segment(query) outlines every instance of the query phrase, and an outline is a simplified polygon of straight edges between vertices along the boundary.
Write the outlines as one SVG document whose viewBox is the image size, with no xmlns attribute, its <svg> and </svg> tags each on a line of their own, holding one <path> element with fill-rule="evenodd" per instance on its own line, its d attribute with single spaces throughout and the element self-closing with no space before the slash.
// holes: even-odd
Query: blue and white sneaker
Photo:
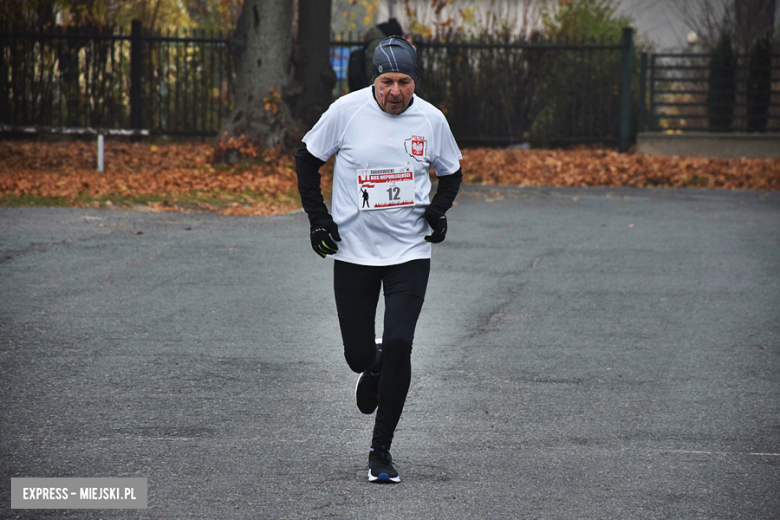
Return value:
<svg viewBox="0 0 780 520">
<path fill-rule="evenodd" d="M 380 483 L 399 483 L 400 479 L 399 475 L 392 462 L 390 451 L 383 446 L 381 449 L 371 449 L 369 456 L 369 465 L 368 478 L 369 482 Z"/>
</svg>

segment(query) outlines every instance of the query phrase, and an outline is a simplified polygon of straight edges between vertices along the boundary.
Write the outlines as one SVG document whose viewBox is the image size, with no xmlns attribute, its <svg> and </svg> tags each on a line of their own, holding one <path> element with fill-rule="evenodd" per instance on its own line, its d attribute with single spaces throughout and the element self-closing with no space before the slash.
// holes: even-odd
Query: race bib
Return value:
<svg viewBox="0 0 780 520">
<path fill-rule="evenodd" d="M 414 172 L 408 167 L 364 169 L 357 170 L 358 206 L 360 210 L 369 210 L 386 209 L 414 205 Z"/>
</svg>

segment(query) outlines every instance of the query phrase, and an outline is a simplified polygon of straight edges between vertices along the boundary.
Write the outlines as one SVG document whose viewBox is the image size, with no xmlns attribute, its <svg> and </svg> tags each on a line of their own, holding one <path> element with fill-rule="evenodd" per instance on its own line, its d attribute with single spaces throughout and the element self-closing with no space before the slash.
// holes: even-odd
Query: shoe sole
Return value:
<svg viewBox="0 0 780 520">
<path fill-rule="evenodd" d="M 357 399 L 357 394 L 358 388 L 363 377 L 363 373 L 361 373 L 358 378 L 355 387 L 355 391 L 356 401 Z M 365 415 L 369 415 L 373 414 L 376 409 L 376 407 L 370 411 L 367 412 L 362 410 L 358 405 L 358 408 L 361 413 Z"/>
<path fill-rule="evenodd" d="M 393 477 L 389 477 L 386 473 L 380 473 L 379 476 L 375 476 L 371 473 L 371 469 L 368 472 L 368 478 L 369 482 L 374 483 L 400 483 L 400 476 Z"/>
<path fill-rule="evenodd" d="M 361 381 L 363 377 L 363 373 L 361 373 L 358 378 L 355 385 L 355 394 L 357 397 L 357 391 Z M 370 411 L 366 412 L 362 410 L 358 407 L 359 411 L 363 414 L 366 415 L 370 415 L 374 413 L 375 410 L 376 412 L 376 407 Z M 380 338 L 381 339 L 376 339 L 375 342 L 378 346 L 382 344 L 382 339 Z"/>
</svg>

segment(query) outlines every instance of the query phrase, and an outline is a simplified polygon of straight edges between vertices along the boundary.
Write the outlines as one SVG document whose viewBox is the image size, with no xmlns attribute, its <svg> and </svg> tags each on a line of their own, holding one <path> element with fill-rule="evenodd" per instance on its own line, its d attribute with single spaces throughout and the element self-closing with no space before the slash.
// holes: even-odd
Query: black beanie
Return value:
<svg viewBox="0 0 780 520">
<path fill-rule="evenodd" d="M 379 75 L 389 72 L 399 72 L 409 75 L 416 83 L 418 70 L 416 59 L 416 50 L 411 44 L 401 37 L 395 36 L 391 36 L 381 41 L 374 53 L 372 71 L 372 81 L 376 79 Z"/>
</svg>

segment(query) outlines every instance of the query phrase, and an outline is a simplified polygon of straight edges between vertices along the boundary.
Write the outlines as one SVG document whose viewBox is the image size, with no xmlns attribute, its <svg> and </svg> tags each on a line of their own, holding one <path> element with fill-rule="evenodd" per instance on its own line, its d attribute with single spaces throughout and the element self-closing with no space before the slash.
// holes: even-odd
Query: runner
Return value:
<svg viewBox="0 0 780 520">
<path fill-rule="evenodd" d="M 400 482 L 399 476 L 389 451 L 411 381 L 411 355 L 414 332 L 423 303 L 430 269 L 431 244 L 444 241 L 447 231 L 446 211 L 452 206 L 462 180 L 461 155 L 443 113 L 414 94 L 417 78 L 416 49 L 401 37 L 392 36 L 382 40 L 373 57 L 373 85 L 338 98 L 305 137 L 296 155 L 296 170 L 302 203 L 310 221 L 312 248 L 322 257 L 334 257 L 334 291 L 346 361 L 352 370 L 360 374 L 356 386 L 356 403 L 362 414 L 377 412 L 369 454 L 369 482 Z M 321 195 L 319 168 L 335 154 L 331 217 Z M 375 341 L 375 320 L 380 288 L 384 288 L 385 306 L 383 338 Z M 429 203 L 429 166 L 433 167 L 439 179 L 437 193 Z"/>
</svg>

